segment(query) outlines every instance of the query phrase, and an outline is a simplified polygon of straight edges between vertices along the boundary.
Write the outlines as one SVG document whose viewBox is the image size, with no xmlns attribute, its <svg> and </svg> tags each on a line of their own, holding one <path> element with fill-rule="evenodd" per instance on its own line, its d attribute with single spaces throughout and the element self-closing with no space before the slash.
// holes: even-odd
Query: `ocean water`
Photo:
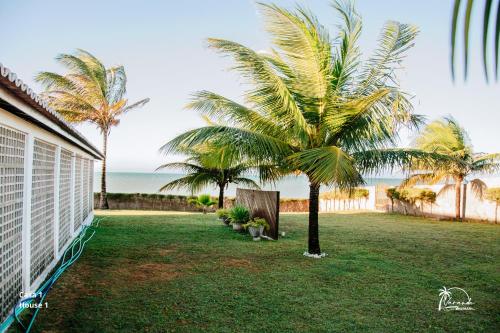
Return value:
<svg viewBox="0 0 500 333">
<path fill-rule="evenodd" d="M 166 173 L 144 173 L 122 172 L 109 172 L 107 176 L 107 191 L 113 193 L 160 193 L 159 189 L 165 184 L 182 176 L 182 174 Z M 262 186 L 262 189 L 269 190 L 279 190 L 281 198 L 308 198 L 309 192 L 308 182 L 306 177 L 302 175 L 300 176 L 288 176 L 280 180 L 274 185 L 269 184 Z M 402 179 L 392 178 L 366 178 L 367 185 L 383 184 L 392 185 L 398 185 Z M 94 189 L 97 193 L 100 189 L 100 173 L 95 173 L 94 178 Z M 185 190 L 172 190 L 164 194 L 190 195 L 191 193 Z M 228 196 L 234 196 L 236 191 L 236 185 L 231 184 L 225 193 Z M 215 188 L 207 188 L 202 192 L 214 195 L 218 195 L 218 190 Z M 323 186 L 321 191 L 328 191 L 329 189 Z"/>
</svg>

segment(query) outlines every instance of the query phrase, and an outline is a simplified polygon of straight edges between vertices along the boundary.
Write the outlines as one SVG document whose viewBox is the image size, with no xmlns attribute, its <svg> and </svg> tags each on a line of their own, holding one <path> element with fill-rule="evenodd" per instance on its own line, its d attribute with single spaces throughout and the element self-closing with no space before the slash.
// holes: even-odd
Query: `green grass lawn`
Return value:
<svg viewBox="0 0 500 333">
<path fill-rule="evenodd" d="M 306 248 L 307 215 L 299 214 L 281 215 L 280 227 L 287 235 L 276 242 L 267 241 L 253 242 L 248 235 L 238 234 L 216 221 L 213 214 L 153 215 L 108 215 L 78 262 L 64 274 L 47 297 L 48 309 L 42 309 L 35 325 L 35 331 L 64 332 L 339 332 L 363 331 L 384 332 L 454 332 L 458 331 L 495 332 L 500 330 L 500 227 L 494 225 L 437 221 L 389 214 L 364 213 L 362 214 L 320 215 L 320 234 L 322 249 L 330 255 L 324 259 L 311 259 L 301 256 Z M 473 299 L 475 311 L 437 312 L 439 287 L 463 287 Z"/>
</svg>

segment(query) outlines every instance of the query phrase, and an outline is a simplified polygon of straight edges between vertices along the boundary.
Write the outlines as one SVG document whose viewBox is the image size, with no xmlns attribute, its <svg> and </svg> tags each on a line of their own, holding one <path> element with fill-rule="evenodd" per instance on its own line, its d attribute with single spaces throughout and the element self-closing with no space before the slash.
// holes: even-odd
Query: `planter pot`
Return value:
<svg viewBox="0 0 500 333">
<path fill-rule="evenodd" d="M 232 224 L 233 230 L 238 231 L 239 231 L 243 230 L 243 227 L 241 223 L 234 223 Z"/>
<path fill-rule="evenodd" d="M 264 228 L 265 227 L 261 226 L 257 228 L 255 227 L 249 227 L 248 229 L 250 234 L 253 238 L 254 241 L 258 241 L 260 240 L 260 236 L 262 236 Z"/>
<path fill-rule="evenodd" d="M 249 227 L 248 230 L 251 236 L 255 238 L 260 237 L 261 234 L 259 228 L 253 227 Z"/>
</svg>

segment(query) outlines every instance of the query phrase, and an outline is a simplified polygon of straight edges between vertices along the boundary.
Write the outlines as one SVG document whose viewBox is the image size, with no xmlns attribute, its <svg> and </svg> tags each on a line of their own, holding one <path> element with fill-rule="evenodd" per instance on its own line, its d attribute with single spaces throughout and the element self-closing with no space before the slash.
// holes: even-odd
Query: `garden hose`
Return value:
<svg viewBox="0 0 500 333">
<path fill-rule="evenodd" d="M 19 301 L 14 309 L 13 314 L 15 319 L 25 332 L 30 332 L 43 302 L 52 286 L 63 273 L 69 267 L 80 257 L 86 244 L 94 235 L 99 224 L 102 220 L 102 218 L 95 218 L 91 224 L 83 227 L 79 235 L 72 241 L 63 254 L 60 265 L 54 273 L 40 286 L 36 292 L 32 293 L 32 297 L 24 298 Z M 31 317 L 27 326 L 23 324 L 19 316 L 25 308 L 29 308 L 29 304 L 33 303 L 34 301 L 37 305 L 33 314 Z M 92 232 L 87 236 L 89 229 Z M 68 256 L 69 252 L 72 255 Z"/>
</svg>

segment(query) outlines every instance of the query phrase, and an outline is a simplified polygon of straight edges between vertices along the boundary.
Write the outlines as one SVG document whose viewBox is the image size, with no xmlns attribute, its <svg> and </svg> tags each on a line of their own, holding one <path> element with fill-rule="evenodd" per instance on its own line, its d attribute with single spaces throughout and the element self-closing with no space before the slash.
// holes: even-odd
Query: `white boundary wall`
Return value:
<svg viewBox="0 0 500 333">
<path fill-rule="evenodd" d="M 47 131 L 0 108 L 0 307 L 0 324 L 11 314 L 14 306 L 19 300 L 21 292 L 28 293 L 34 292 L 47 277 L 71 242 L 84 226 L 90 224 L 93 218 L 93 189 L 92 176 L 94 158 L 78 147 Z M 80 179 L 75 178 L 75 163 L 79 163 Z M 78 197 L 75 197 L 75 185 L 76 181 L 78 185 Z M 79 202 L 79 206 L 75 208 L 75 202 Z"/>
<path fill-rule="evenodd" d="M 442 217 L 455 217 L 455 193 L 454 188 L 452 190 L 443 192 L 438 195 L 434 204 L 425 204 L 417 203 L 413 206 L 395 201 L 394 210 L 398 212 L 419 215 Z M 496 205 L 494 202 L 481 198 L 471 190 L 470 182 L 466 187 L 465 214 L 465 219 L 483 220 L 493 222 L 495 221 L 495 211 Z M 500 187 L 500 178 L 480 178 L 489 187 Z M 444 185 L 418 185 L 419 188 L 428 188 L 437 193 L 442 189 Z M 462 188 L 461 213 L 463 212 L 463 186 Z M 391 211 L 390 203 L 386 210 Z M 500 216 L 500 207 L 499 214 Z"/>
<path fill-rule="evenodd" d="M 340 199 L 319 199 L 319 211 L 326 213 L 339 211 L 362 210 L 375 210 L 375 200 L 376 186 L 365 186 L 363 187 L 359 187 L 368 190 L 369 194 L 368 199 L 348 199 L 344 200 Z"/>
</svg>

